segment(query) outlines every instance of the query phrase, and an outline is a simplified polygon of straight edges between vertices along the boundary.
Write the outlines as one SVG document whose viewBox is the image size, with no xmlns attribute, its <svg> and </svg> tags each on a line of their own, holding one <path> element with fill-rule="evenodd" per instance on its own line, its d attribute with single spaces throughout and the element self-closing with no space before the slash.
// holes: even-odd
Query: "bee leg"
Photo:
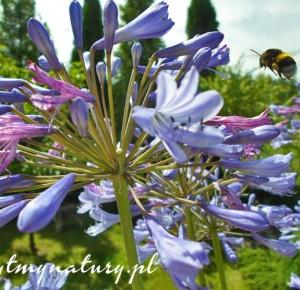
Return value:
<svg viewBox="0 0 300 290">
<path fill-rule="evenodd" d="M 280 77 L 282 77 L 280 75 L 279 68 L 277 64 L 278 63 L 273 62 L 272 65 L 272 69 L 271 69 L 274 74 L 277 75 L 275 72 L 277 72 Z"/>
</svg>

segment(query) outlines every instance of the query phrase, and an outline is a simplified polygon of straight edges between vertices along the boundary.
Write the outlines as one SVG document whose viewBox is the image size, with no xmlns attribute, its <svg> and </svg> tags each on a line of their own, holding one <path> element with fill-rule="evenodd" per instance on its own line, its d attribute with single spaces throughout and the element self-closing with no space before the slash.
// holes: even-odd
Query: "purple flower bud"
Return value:
<svg viewBox="0 0 300 290">
<path fill-rule="evenodd" d="M 61 204 L 70 190 L 74 182 L 75 178 L 74 174 L 70 173 L 61 179 L 56 183 L 50 187 L 28 203 L 25 207 L 21 212 L 19 216 L 17 224 L 18 228 L 21 232 L 34 232 L 39 230 L 43 228 L 48 225 L 53 218 L 57 212 Z"/>
<path fill-rule="evenodd" d="M 11 111 L 12 109 L 12 107 L 8 105 L 1 105 L 0 103 L 0 115 L 3 115 Z"/>
<path fill-rule="evenodd" d="M 24 175 L 19 174 L 17 175 L 1 176 L 0 179 L 0 193 L 4 192 L 8 189 L 12 187 L 16 187 L 25 182 L 26 183 L 27 181 L 31 183 L 31 180 L 26 179 Z"/>
<path fill-rule="evenodd" d="M 238 258 L 237 254 L 236 253 L 228 243 L 223 240 L 221 240 L 221 241 L 225 255 L 227 259 L 230 263 L 235 264 L 237 262 Z"/>
<path fill-rule="evenodd" d="M 101 86 L 103 87 L 105 82 L 106 76 L 106 66 L 104 62 L 98 62 L 96 66 L 96 70 L 98 78 L 99 81 Z"/>
<path fill-rule="evenodd" d="M 23 200 L 16 203 L 10 205 L 1 209 L 0 210 L 0 227 L 4 226 L 5 225 L 12 220 L 18 216 L 21 211 L 29 201 L 30 200 Z"/>
<path fill-rule="evenodd" d="M 131 50 L 133 66 L 134 68 L 138 68 L 137 67 L 139 64 L 141 56 L 142 56 L 143 48 L 141 44 L 142 43 L 136 42 L 132 45 L 132 46 Z"/>
<path fill-rule="evenodd" d="M 54 46 L 51 40 L 48 32 L 42 23 L 37 20 L 33 18 L 30 18 L 27 25 L 28 33 L 33 42 L 37 48 L 47 59 L 50 65 L 53 69 L 58 70 L 62 67 L 60 63 L 56 54 Z"/>
<path fill-rule="evenodd" d="M 83 137 L 87 137 L 88 133 L 88 126 L 89 112 L 89 108 L 87 104 L 83 99 L 79 97 L 74 100 L 70 107 L 71 118 L 73 123 L 75 124 L 78 130 L 79 134 Z"/>
<path fill-rule="evenodd" d="M 112 77 L 114 77 L 118 72 L 122 64 L 122 62 L 121 58 L 117 57 L 113 59 L 112 64 Z"/>
<path fill-rule="evenodd" d="M 260 126 L 250 130 L 244 130 L 232 135 L 225 137 L 225 139 L 224 143 L 233 145 L 236 144 L 260 144 L 271 141 L 271 140 L 275 138 L 280 134 L 280 130 L 274 126 L 272 125 L 263 125 L 265 126 Z"/>
<path fill-rule="evenodd" d="M 198 35 L 186 41 L 173 46 L 162 49 L 157 52 L 156 51 L 156 56 L 160 58 L 176 57 L 184 55 L 192 55 L 196 53 L 199 49 L 204 47 L 208 47 L 212 49 L 217 47 L 219 43 L 223 40 L 224 36 L 223 34 L 217 31 L 212 31 L 214 32 L 208 32 L 204 34 Z"/>
<path fill-rule="evenodd" d="M 43 69 L 44 71 L 49 72 L 51 69 L 52 71 L 52 68 L 49 63 L 47 59 L 44 55 L 42 55 L 38 58 L 37 62 L 38 60 L 38 63 L 39 67 Z"/>
<path fill-rule="evenodd" d="M 5 78 L 0 78 L 0 89 L 9 90 L 15 88 L 19 88 L 25 85 L 26 83 L 26 81 L 21 79 Z"/>
<path fill-rule="evenodd" d="M 118 28 L 118 10 L 117 6 L 113 0 L 107 0 L 104 9 L 103 17 L 104 35 L 105 48 L 109 54 L 111 52 L 114 44 L 115 33 Z"/>
<path fill-rule="evenodd" d="M 244 230 L 253 232 L 257 232 L 265 230 L 270 227 L 267 219 L 261 214 L 253 211 L 245 210 L 238 210 L 221 208 L 212 204 L 202 203 L 201 206 L 207 213 L 212 215 L 228 223 L 233 226 Z"/>
<path fill-rule="evenodd" d="M 24 199 L 24 195 L 22 194 L 17 194 L 13 195 L 5 196 L 0 196 L 0 208 L 8 206 L 12 204 L 14 204 Z"/>
<path fill-rule="evenodd" d="M 16 90 L 15 90 L 11 92 L 5 91 L 0 91 L 0 102 L 13 103 L 18 103 L 26 101 L 26 96 L 20 93 Z"/>
<path fill-rule="evenodd" d="M 70 22 L 71 20 L 72 29 L 74 37 L 75 47 L 81 49 L 83 48 L 83 21 L 82 8 L 79 2 L 75 0 L 73 0 L 69 8 Z"/>
<path fill-rule="evenodd" d="M 279 154 L 263 159 L 256 160 L 250 161 L 244 161 L 246 162 L 235 160 L 221 160 L 220 165 L 228 169 L 238 170 L 244 172 L 260 176 L 271 177 L 279 177 L 283 173 L 287 171 L 289 167 L 290 162 L 292 158 L 292 154 L 290 153 L 286 155 Z"/>
</svg>

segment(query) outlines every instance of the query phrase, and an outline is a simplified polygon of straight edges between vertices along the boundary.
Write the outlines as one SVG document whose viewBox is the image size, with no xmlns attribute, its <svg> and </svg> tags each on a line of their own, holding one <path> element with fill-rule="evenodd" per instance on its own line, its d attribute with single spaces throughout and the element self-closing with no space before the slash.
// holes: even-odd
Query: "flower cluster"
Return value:
<svg viewBox="0 0 300 290">
<path fill-rule="evenodd" d="M 36 18 L 28 21 L 28 34 L 42 55 L 36 64 L 28 61 L 28 68 L 34 75 L 32 82 L 16 79 L 0 79 L 0 126 L 1 136 L 0 171 L 8 173 L 0 178 L 0 226 L 4 225 L 17 217 L 17 228 L 23 232 L 35 232 L 50 224 L 68 193 L 78 189 L 85 189 L 79 196 L 80 206 L 77 213 L 87 213 L 97 222 L 86 231 L 89 235 L 96 236 L 115 224 L 121 225 L 129 267 L 144 261 L 154 253 L 158 254 L 160 264 L 170 275 L 178 289 L 205 289 L 205 267 L 211 263 L 210 255 L 214 254 L 222 289 L 226 289 L 223 254 L 230 263 L 237 263 L 238 257 L 234 247 L 253 241 L 286 256 L 294 256 L 299 245 L 286 235 L 299 226 L 299 213 L 284 205 L 274 206 L 260 203 L 251 190 L 261 190 L 268 194 L 284 196 L 291 194 L 295 183 L 295 173 L 288 171 L 292 154 L 260 157 L 261 146 L 279 137 L 282 130 L 272 123 L 267 110 L 252 118 L 240 116 L 220 116 L 220 111 L 225 104 L 221 95 L 215 90 L 199 91 L 198 80 L 203 70 L 213 70 L 229 62 L 229 49 L 223 42 L 223 34 L 217 31 L 209 32 L 154 52 L 147 65 L 139 63 L 142 53 L 142 45 L 136 41 L 132 47 L 132 71 L 125 99 L 122 127 L 119 133 L 116 129 L 113 77 L 117 72 L 122 60 L 118 58 L 112 59 L 114 45 L 123 42 L 162 37 L 174 24 L 168 14 L 168 5 L 163 1 L 153 5 L 126 25 L 119 27 L 117 6 L 113 0 L 107 0 L 103 13 L 104 37 L 93 44 L 89 52 L 82 52 L 82 7 L 74 0 L 70 6 L 70 16 L 76 47 L 85 73 L 87 88 L 78 88 L 70 82 L 67 70 L 57 57 L 54 46 L 45 27 Z M 12 161 L 54 170 L 58 174 L 38 176 L 19 174 L 13 175 L 7 170 Z M 35 116 L 17 109 L 14 103 L 25 103 L 39 114 Z M 95 63 L 95 56 L 99 50 L 106 50 L 106 62 Z M 119 211 L 114 213 L 105 210 L 105 203 L 116 202 Z M 137 274 L 133 281 L 133 289 L 142 289 L 142 278 Z M 201 272 L 201 287 L 196 281 L 197 274 Z M 133 226 L 132 217 L 136 217 L 137 223 Z"/>
</svg>

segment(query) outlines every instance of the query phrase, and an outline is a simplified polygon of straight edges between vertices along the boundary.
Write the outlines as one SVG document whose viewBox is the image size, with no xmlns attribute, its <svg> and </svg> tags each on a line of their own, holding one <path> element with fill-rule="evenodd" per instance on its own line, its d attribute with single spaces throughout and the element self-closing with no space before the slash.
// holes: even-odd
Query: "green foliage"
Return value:
<svg viewBox="0 0 300 290">
<path fill-rule="evenodd" d="M 101 6 L 99 0 L 85 0 L 83 7 L 83 51 L 89 51 L 92 44 L 103 36 L 102 12 Z M 74 49 L 72 53 L 72 61 L 78 61 L 79 59 L 78 55 L 76 50 Z M 96 60 L 98 61 L 103 59 L 104 55 L 103 51 L 97 53 L 97 56 Z"/>
<path fill-rule="evenodd" d="M 188 10 L 188 20 L 186 30 L 188 37 L 191 38 L 197 34 L 200 34 L 217 29 L 219 24 L 216 18 L 216 13 L 214 8 L 210 0 L 192 0 L 190 6 Z"/>
<path fill-rule="evenodd" d="M 234 68 L 227 68 L 222 71 L 223 77 L 216 75 L 200 79 L 200 87 L 202 91 L 212 89 L 218 91 L 224 99 L 224 106 L 221 115 L 239 115 L 249 117 L 254 117 L 266 109 L 271 103 L 282 104 L 298 93 L 295 85 L 290 81 L 282 80 L 278 78 L 274 79 L 268 76 L 262 74 L 255 77 L 249 73 L 243 73 L 239 67 Z"/>
<path fill-rule="evenodd" d="M 35 16 L 35 0 L 1 0 L 2 10 L 2 15 L 0 23 L 0 37 L 1 43 L 7 47 L 7 51 L 8 55 L 14 59 L 18 65 L 24 65 L 28 59 L 35 60 L 39 55 L 37 50 L 27 35 L 27 20 L 31 17 Z"/>
</svg>

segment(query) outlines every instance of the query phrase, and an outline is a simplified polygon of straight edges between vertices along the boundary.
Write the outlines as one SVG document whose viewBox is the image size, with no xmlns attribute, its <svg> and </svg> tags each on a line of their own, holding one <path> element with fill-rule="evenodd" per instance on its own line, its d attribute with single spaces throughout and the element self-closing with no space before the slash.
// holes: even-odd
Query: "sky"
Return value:
<svg viewBox="0 0 300 290">
<path fill-rule="evenodd" d="M 251 48 L 261 52 L 269 48 L 279 48 L 285 51 L 293 53 L 300 50 L 300 33 L 299 29 L 300 9 L 300 0 L 211 0 L 216 10 L 219 23 L 220 23 L 219 30 L 225 34 L 224 42 L 228 44 L 231 50 L 231 64 L 236 64 L 243 55 L 243 69 L 247 71 L 258 69 L 258 57 L 250 51 Z M 59 56 L 62 61 L 67 62 L 69 61 L 73 38 L 69 19 L 68 8 L 71 0 L 36 0 L 36 8 L 38 17 L 47 22 Z M 186 39 L 185 26 L 187 15 L 187 10 L 191 0 L 165 0 L 169 3 L 170 9 L 170 16 L 176 23 L 173 28 L 164 38 L 167 45 L 171 45 Z M 114 0 L 118 4 L 122 4 L 125 0 Z M 102 0 L 101 3 L 103 8 L 105 1 Z M 294 58 L 297 60 L 297 54 Z M 82 4 L 83 0 L 79 0 Z"/>
</svg>

